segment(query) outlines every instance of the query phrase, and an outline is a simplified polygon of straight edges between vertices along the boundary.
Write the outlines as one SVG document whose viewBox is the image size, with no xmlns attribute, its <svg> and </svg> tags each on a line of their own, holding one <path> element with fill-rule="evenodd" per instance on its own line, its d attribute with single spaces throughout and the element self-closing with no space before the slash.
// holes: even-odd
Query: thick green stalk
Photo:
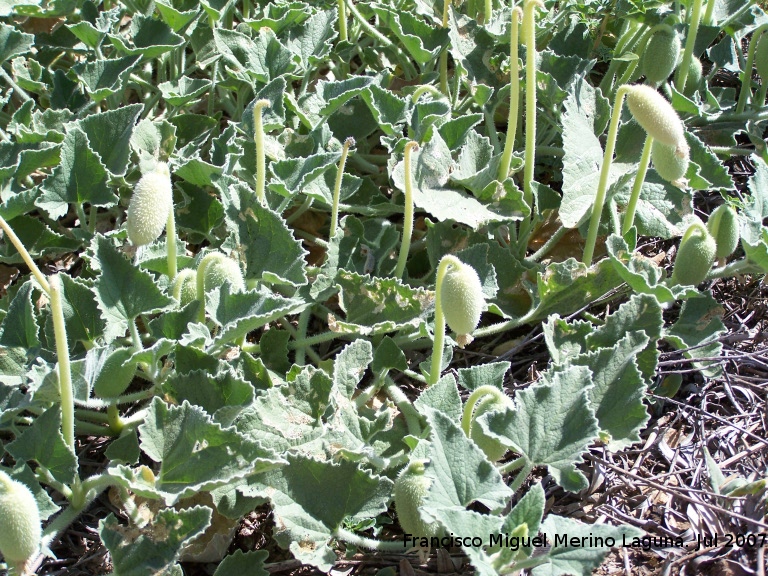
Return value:
<svg viewBox="0 0 768 576">
<path fill-rule="evenodd" d="M 461 423 L 463 431 L 468 438 L 470 435 L 472 420 L 475 406 L 482 397 L 490 395 L 499 400 L 504 400 L 504 395 L 502 391 L 495 387 L 490 385 L 485 385 L 477 387 L 468 398 L 463 411 Z"/>
<path fill-rule="evenodd" d="M 403 539 L 399 539 L 392 541 L 381 541 L 366 537 L 357 535 L 350 531 L 340 527 L 334 531 L 334 537 L 349 543 L 357 547 L 382 552 L 403 552 L 407 550 Z"/>
<path fill-rule="evenodd" d="M 740 114 L 744 112 L 747 101 L 751 94 L 752 79 L 752 72 L 754 61 L 755 52 L 759 38 L 764 32 L 768 30 L 768 24 L 764 24 L 753 31 L 748 50 L 747 58 L 744 69 L 741 76 L 741 87 L 735 113 Z M 762 79 L 764 85 L 768 80 Z M 759 101 L 758 106 L 763 105 Z"/>
<path fill-rule="evenodd" d="M 599 86 L 600 89 L 604 96 L 609 97 L 613 90 L 614 82 L 615 77 L 619 68 L 624 62 L 616 58 L 624 55 L 625 51 L 633 47 L 639 36 L 643 34 L 643 29 L 640 23 L 632 19 L 627 19 L 623 27 L 623 30 L 617 42 L 613 52 L 614 57 L 609 64 L 609 68 Z"/>
<path fill-rule="evenodd" d="M 177 253 L 176 230 L 174 209 L 172 205 L 168 217 L 166 228 L 167 263 L 169 280 L 173 282 L 177 274 Z"/>
<path fill-rule="evenodd" d="M 688 28 L 682 61 L 677 69 L 675 80 L 675 87 L 680 93 L 684 92 L 687 78 L 693 56 L 693 52 L 701 18 L 703 0 L 693 0 L 693 4 Z"/>
<path fill-rule="evenodd" d="M 344 0 L 337 0 L 338 10 L 339 32 L 339 40 L 345 42 L 348 40 L 347 25 L 347 20 L 346 13 L 345 4 Z"/>
<path fill-rule="evenodd" d="M 493 1 L 491 0 L 485 0 L 484 19 L 484 23 L 487 24 L 491 19 L 493 8 Z"/>
<path fill-rule="evenodd" d="M 74 452 L 75 448 L 74 421 L 74 395 L 71 375 L 70 360 L 61 292 L 62 288 L 60 276 L 57 274 L 51 277 L 49 296 L 53 323 L 58 364 L 58 373 L 61 408 L 62 433 L 68 447 Z"/>
<path fill-rule="evenodd" d="M 21 241 L 2 216 L 0 216 L 0 226 L 8 240 L 10 240 L 35 278 L 46 293 L 50 296 L 50 285 L 46 278 L 42 273 L 33 260 L 31 256 Z"/>
<path fill-rule="evenodd" d="M 518 54 L 519 32 L 519 22 L 523 14 L 522 10 L 518 6 L 512 10 L 511 19 L 510 46 L 510 100 L 507 131 L 505 144 L 499 168 L 498 180 L 503 181 L 508 177 L 510 169 L 517 129 L 517 124 L 519 108 L 519 69 Z"/>
<path fill-rule="evenodd" d="M 256 195 L 258 200 L 262 205 L 266 205 L 265 186 L 265 165 L 264 134 L 262 116 L 262 111 L 264 107 L 268 107 L 270 104 L 269 100 L 261 99 L 256 102 L 253 109 L 254 121 L 254 139 L 256 155 Z"/>
<path fill-rule="evenodd" d="M 446 324 L 442 306 L 442 283 L 450 267 L 461 267 L 462 263 L 459 259 L 451 255 L 444 255 L 440 261 L 436 274 L 434 338 L 433 342 L 432 355 L 428 385 L 431 386 L 437 383 L 439 379 L 442 367 L 442 357 L 445 334 Z"/>
<path fill-rule="evenodd" d="M 714 14 L 714 8 L 717 2 L 716 0 L 707 0 L 705 13 L 702 19 L 702 23 L 707 26 L 712 26 L 714 23 L 713 12 Z"/>
<path fill-rule="evenodd" d="M 418 143 L 414 141 L 410 141 L 405 145 L 404 158 L 404 178 L 405 198 L 403 230 L 403 235 L 396 267 L 395 272 L 395 278 L 402 279 L 408 258 L 413 230 L 414 209 L 413 200 L 413 188 L 411 166 L 411 154 L 414 149 L 418 147 Z"/>
<path fill-rule="evenodd" d="M 338 216 L 340 192 L 346 162 L 349 148 L 355 144 L 354 138 L 349 137 L 344 143 L 341 156 L 338 167 L 335 183 L 333 197 L 332 211 L 329 238 L 333 238 L 336 233 L 338 222 Z"/>
<path fill-rule="evenodd" d="M 440 53 L 439 64 L 439 73 L 440 91 L 447 96 L 449 96 L 447 76 L 448 76 L 448 49 L 447 47 Z M 447 28 L 448 26 L 450 0 L 444 0 L 443 6 L 442 25 L 443 28 Z"/>
<path fill-rule="evenodd" d="M 623 84 L 617 90 L 608 133 L 595 201 L 592 208 L 592 213 L 583 255 L 582 262 L 589 266 L 592 261 L 602 212 L 606 195 L 609 175 L 619 127 L 622 105 L 629 87 Z"/>
<path fill-rule="evenodd" d="M 627 207 L 622 228 L 622 235 L 626 234 L 633 225 L 636 211 L 637 204 L 642 186 L 645 179 L 650 160 L 653 141 L 653 137 L 647 134 L 638 169 Z"/>
<path fill-rule="evenodd" d="M 525 0 L 524 5 L 523 30 L 523 38 L 526 45 L 526 105 L 525 109 L 526 117 L 525 161 L 524 172 L 524 199 L 528 206 L 532 207 L 533 198 L 532 185 L 534 175 L 536 130 L 536 95 L 537 79 L 535 33 L 535 8 L 542 6 L 541 0 Z"/>
</svg>

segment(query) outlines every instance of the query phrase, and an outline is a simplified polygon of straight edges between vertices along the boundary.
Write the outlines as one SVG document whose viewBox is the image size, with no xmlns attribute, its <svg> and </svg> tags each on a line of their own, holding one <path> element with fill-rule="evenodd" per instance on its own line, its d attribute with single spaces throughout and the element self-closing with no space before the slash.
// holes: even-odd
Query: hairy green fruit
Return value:
<svg viewBox="0 0 768 576">
<path fill-rule="evenodd" d="M 152 171 L 143 175 L 136 185 L 128 208 L 127 223 L 128 237 L 132 244 L 139 246 L 148 244 L 158 239 L 165 227 L 171 210 L 173 201 L 172 188 L 169 169 L 166 163 L 158 163 Z"/>
<path fill-rule="evenodd" d="M 688 145 L 682 146 L 670 146 L 655 139 L 652 144 L 651 153 L 651 160 L 656 171 L 661 177 L 670 182 L 678 181 L 685 176 L 688 168 L 690 154 Z"/>
<path fill-rule="evenodd" d="M 654 85 L 659 85 L 667 79 L 676 67 L 681 45 L 679 37 L 673 29 L 667 26 L 662 26 L 651 35 L 641 59 L 640 66 L 641 73 L 646 76 L 647 80 Z"/>
<path fill-rule="evenodd" d="M 447 272 L 442 282 L 441 306 L 448 326 L 458 335 L 458 343 L 462 347 L 472 341 L 471 333 L 476 329 L 485 306 L 485 302 L 479 277 L 474 268 L 463 263 L 451 267 Z"/>
<path fill-rule="evenodd" d="M 693 57 L 690 64 L 686 83 L 684 93 L 687 96 L 692 96 L 693 94 L 698 88 L 701 82 L 703 75 L 703 71 L 701 62 L 697 57 Z"/>
<path fill-rule="evenodd" d="M 394 501 L 399 522 L 404 532 L 418 538 L 425 537 L 429 538 L 440 535 L 442 531 L 440 525 L 436 522 L 426 522 L 421 518 L 418 508 L 422 506 L 433 481 L 425 476 L 425 461 L 415 460 L 409 463 L 400 474 L 394 484 Z"/>
<path fill-rule="evenodd" d="M 707 222 L 707 228 L 712 236 L 715 240 L 717 247 L 715 255 L 716 259 L 728 258 L 737 248 L 740 238 L 740 232 L 737 214 L 733 207 L 728 204 L 722 204 L 712 212 Z"/>
<path fill-rule="evenodd" d="M 629 109 L 636 120 L 651 137 L 665 144 L 676 147 L 685 145 L 684 128 L 682 121 L 670 103 L 658 92 L 654 88 L 644 85 L 633 85 L 628 87 L 626 98 Z"/>
<path fill-rule="evenodd" d="M 714 263 L 717 247 L 715 240 L 704 225 L 700 223 L 693 223 L 686 231 L 680 243 L 677 253 L 671 280 L 673 284 L 696 286 L 704 280 Z"/>
<path fill-rule="evenodd" d="M 183 269 L 177 276 L 174 282 L 173 291 L 173 297 L 179 302 L 181 307 L 184 307 L 196 299 L 197 297 L 196 287 L 197 275 L 196 271 L 192 269 Z"/>
<path fill-rule="evenodd" d="M 0 535 L 0 552 L 7 563 L 19 567 L 26 563 L 39 549 L 42 535 L 40 514 L 34 496 L 27 486 L 13 479 L 6 472 L 0 471 Z"/>
<path fill-rule="evenodd" d="M 757 42 L 754 55 L 754 60 L 756 69 L 761 78 L 764 82 L 768 81 L 768 34 L 763 32 Z"/>
<path fill-rule="evenodd" d="M 487 395 L 478 403 L 473 414 L 470 429 L 470 437 L 480 448 L 491 462 L 495 462 L 501 459 L 507 453 L 507 447 L 496 439 L 492 438 L 485 434 L 477 420 L 481 415 L 490 412 L 502 411 L 506 408 L 512 408 L 512 402 L 506 395 L 500 394 L 499 396 Z"/>
<path fill-rule="evenodd" d="M 245 290 L 245 283 L 243 275 L 239 265 L 236 261 L 219 253 L 213 253 L 205 257 L 210 259 L 207 264 L 204 271 L 204 279 L 206 292 L 214 288 L 220 287 L 226 282 L 230 283 L 232 292 L 241 292 Z"/>
</svg>

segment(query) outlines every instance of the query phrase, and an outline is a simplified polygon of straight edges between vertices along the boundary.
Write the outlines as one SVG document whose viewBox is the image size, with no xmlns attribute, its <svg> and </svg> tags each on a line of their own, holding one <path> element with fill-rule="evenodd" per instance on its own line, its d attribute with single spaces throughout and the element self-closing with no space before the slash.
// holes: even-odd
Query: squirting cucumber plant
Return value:
<svg viewBox="0 0 768 576">
<path fill-rule="evenodd" d="M 661 411 L 683 410 L 691 395 L 716 387 L 724 364 L 723 283 L 757 282 L 768 269 L 765 34 L 768 17 L 761 6 L 707 1 L 596 4 L 543 0 L 454 2 L 425 0 L 227 2 L 76 0 L 0 3 L 0 542 L 4 568 L 48 574 L 61 569 L 54 556 L 90 572 L 192 574 L 191 562 L 206 561 L 218 576 L 265 570 L 288 556 L 327 574 L 346 553 L 375 564 L 383 551 L 405 555 L 448 547 L 478 574 L 591 574 L 614 549 L 656 534 L 647 515 L 652 498 L 638 465 L 635 494 L 612 482 L 610 458 L 635 456 Z M 719 452 L 695 498 L 720 511 L 719 465 L 746 476 L 759 469 Z M 739 513 L 722 526 L 764 527 L 761 504 L 741 502 L 765 489 L 760 477 L 743 478 L 748 490 L 727 500 Z M 106 551 L 105 566 L 74 558 L 68 535 L 79 520 Z M 680 524 L 663 525 L 667 553 L 685 555 Z M 238 527 L 247 517 L 269 518 L 250 541 Z M 693 502 L 670 498 L 671 517 Z M 758 315 L 748 314 L 749 334 L 761 332 Z M 707 437 L 698 435 L 695 453 L 707 451 Z M 112 511 L 97 503 L 108 489 Z M 268 540 L 264 550 L 240 550 Z M 753 383 L 738 394 L 757 396 Z M 757 561 L 748 549 L 738 561 Z"/>
</svg>

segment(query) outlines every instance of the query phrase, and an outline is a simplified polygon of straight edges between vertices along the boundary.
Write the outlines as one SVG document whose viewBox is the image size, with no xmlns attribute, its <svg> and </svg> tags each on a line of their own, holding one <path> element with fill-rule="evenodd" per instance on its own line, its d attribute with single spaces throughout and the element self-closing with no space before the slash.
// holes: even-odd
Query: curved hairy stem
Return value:
<svg viewBox="0 0 768 576">
<path fill-rule="evenodd" d="M 470 435 L 471 425 L 475 406 L 479 400 L 485 396 L 492 396 L 496 399 L 503 400 L 505 396 L 503 392 L 494 386 L 487 385 L 477 387 L 468 398 L 463 411 L 461 423 L 463 430 L 468 438 Z"/>
<path fill-rule="evenodd" d="M 429 376 L 427 382 L 429 386 L 436 384 L 439 379 L 442 367 L 442 355 L 445 336 L 446 324 L 441 300 L 442 294 L 442 283 L 448 271 L 451 267 L 461 267 L 462 263 L 459 259 L 451 255 L 445 255 L 440 261 L 437 271 L 436 278 L 435 305 L 435 312 L 434 335 L 431 364 Z"/>
</svg>

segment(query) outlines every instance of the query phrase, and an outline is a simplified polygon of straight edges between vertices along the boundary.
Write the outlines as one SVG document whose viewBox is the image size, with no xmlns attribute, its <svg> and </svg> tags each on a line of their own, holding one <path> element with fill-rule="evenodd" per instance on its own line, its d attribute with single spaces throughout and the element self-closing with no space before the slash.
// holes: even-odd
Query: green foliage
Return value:
<svg viewBox="0 0 768 576">
<path fill-rule="evenodd" d="M 62 509 L 53 528 L 62 529 L 106 488 L 147 500 L 99 521 L 99 533 L 118 574 L 180 574 L 188 546 L 203 532 L 216 532 L 219 515 L 233 522 L 267 504 L 275 520 L 272 542 L 301 562 L 330 572 L 342 547 L 404 550 L 388 515 L 393 498 L 402 529 L 417 535 L 480 536 L 483 544 L 460 545 L 477 574 L 591 574 L 608 552 L 602 545 L 509 548 L 488 543 L 488 535 L 636 536 L 628 526 L 589 526 L 548 511 L 544 488 L 530 477 L 539 466 L 567 491 L 587 488 L 582 465 L 589 449 L 622 450 L 638 443 L 649 420 L 648 391 L 658 381 L 660 346 L 669 346 L 705 378 L 718 375 L 724 308 L 698 283 L 706 277 L 768 272 L 768 166 L 759 154 L 766 108 L 759 98 L 739 111 L 734 90 L 712 82 L 721 69 L 742 74 L 743 96 L 753 93 L 737 49 L 745 35 L 760 28 L 766 14 L 732 0 L 713 3 L 712 21 L 699 31 L 692 56 L 706 55 L 714 68 L 702 79 L 694 57 L 684 93 L 633 84 L 642 72 L 653 83 L 664 82 L 677 60 L 678 33 L 657 24 L 668 17 L 671 3 L 618 2 L 608 13 L 595 2 L 568 3 L 537 14 L 535 99 L 525 116 L 538 124 L 535 154 L 523 154 L 521 136 L 502 161 L 511 86 L 509 8 L 486 15 L 481 2 L 452 3 L 445 26 L 431 1 L 345 2 L 347 39 L 338 38 L 338 2 L 0 1 L 0 259 L 10 270 L 0 302 L 0 458 L 18 463 L 9 474 L 29 487 L 44 517 Z M 647 237 L 675 238 L 692 222 L 693 193 L 718 189 L 729 205 L 687 231 L 670 281 L 662 259 L 649 258 Z M 517 336 L 541 327 L 548 352 L 535 381 L 507 391 L 510 367 L 521 370 Z M 635 226 L 621 236 L 615 234 L 638 170 L 644 131 L 653 137 L 653 170 L 638 187 Z M 739 132 L 758 145 L 746 191 L 737 187 L 726 166 Z M 69 431 L 109 445 L 95 475 L 87 478 Z M 265 552 L 227 555 L 211 572 L 265 574 Z M 456 262 L 441 285 L 442 310 L 457 338 L 444 344 L 434 323 L 438 265 L 448 257 Z M 606 196 L 590 262 L 576 261 L 599 188 Z M 403 226 L 406 143 L 418 142 L 412 157 L 414 230 Z M 330 226 L 338 161 L 346 139 L 356 138 L 340 180 L 339 215 Z M 626 91 L 630 113 L 610 115 L 617 89 Z M 405 235 L 413 237 L 402 275 L 395 261 Z M 734 253 L 740 232 L 743 255 L 713 271 L 713 260 Z M 494 390 L 464 413 L 463 397 Z M 257 155 L 254 107 L 264 105 Z M 515 361 L 483 363 L 480 354 L 505 354 Z M 612 154 L 605 155 L 606 130 L 619 134 Z M 452 354 L 471 332 L 478 341 L 466 352 Z M 766 61 L 763 36 L 755 59 L 760 76 Z M 440 85 L 440 62 L 449 63 L 447 85 Z M 425 352 L 438 341 L 427 377 Z M 758 484 L 734 487 L 734 495 L 760 489 Z M 640 54 L 646 29 L 659 29 Z"/>
</svg>

